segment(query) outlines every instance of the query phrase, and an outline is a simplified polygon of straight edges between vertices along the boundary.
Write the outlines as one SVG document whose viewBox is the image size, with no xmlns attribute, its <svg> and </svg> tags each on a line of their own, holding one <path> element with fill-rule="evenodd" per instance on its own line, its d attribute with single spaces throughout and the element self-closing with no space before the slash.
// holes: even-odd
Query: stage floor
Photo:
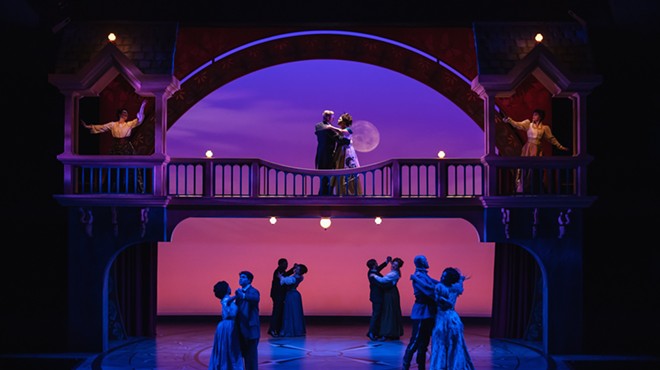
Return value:
<svg viewBox="0 0 660 370">
<path fill-rule="evenodd" d="M 159 318 L 156 338 L 134 338 L 124 341 L 112 341 L 107 352 L 96 354 L 77 353 L 0 355 L 0 370 L 207 370 L 217 320 L 213 318 Z M 268 319 L 262 319 L 262 335 L 259 347 L 259 370 L 384 370 L 401 369 L 402 358 L 411 332 L 409 324 L 404 325 L 404 335 L 400 340 L 384 341 L 371 341 L 366 336 L 369 319 L 359 320 L 338 317 L 325 319 L 313 318 L 307 319 L 307 336 L 294 338 L 273 338 L 266 334 Z M 539 343 L 489 338 L 489 326 L 485 320 L 465 320 L 465 338 L 476 370 L 660 370 L 660 359 L 656 357 L 646 358 L 580 355 L 549 359 L 542 354 Z M 418 369 L 414 362 L 410 369 Z"/>
<path fill-rule="evenodd" d="M 262 321 L 262 335 L 259 347 L 259 369 L 296 370 L 335 370 L 400 369 L 403 355 L 411 330 L 409 324 L 404 327 L 404 335 L 400 340 L 372 341 L 366 337 L 367 325 L 360 323 L 334 322 L 308 323 L 306 337 L 284 338 L 273 338 L 266 334 L 267 326 Z M 159 322 L 157 329 L 157 338 L 121 343 L 113 343 L 114 349 L 89 359 L 79 366 L 77 370 L 104 369 L 207 369 L 211 350 L 216 322 Z M 465 335 L 475 367 L 480 370 L 501 369 L 544 369 L 553 368 L 534 345 L 527 345 L 522 342 L 491 340 L 488 336 L 490 327 L 486 324 L 466 324 Z M 416 363 L 410 368 L 417 369 Z"/>
</svg>

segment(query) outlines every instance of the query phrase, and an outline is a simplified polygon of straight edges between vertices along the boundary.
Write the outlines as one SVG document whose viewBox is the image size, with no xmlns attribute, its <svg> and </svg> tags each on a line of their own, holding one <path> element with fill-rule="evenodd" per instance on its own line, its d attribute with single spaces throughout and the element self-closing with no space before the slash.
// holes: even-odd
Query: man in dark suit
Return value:
<svg viewBox="0 0 660 370">
<path fill-rule="evenodd" d="M 383 285 L 388 285 L 379 282 L 371 275 L 372 273 L 381 276 L 383 275 L 379 272 L 393 259 L 389 255 L 384 262 L 379 265 L 375 259 L 368 259 L 367 264 L 368 270 L 367 274 L 369 282 L 370 292 L 369 298 L 372 304 L 372 312 L 370 320 L 369 329 L 367 336 L 374 341 L 378 339 L 377 335 L 379 332 L 380 321 L 382 309 L 383 297 Z"/>
<path fill-rule="evenodd" d="M 288 266 L 288 261 L 285 257 L 278 260 L 278 267 L 274 270 L 271 284 L 270 295 L 272 302 L 272 313 L 269 324 L 268 334 L 274 337 L 279 336 L 282 324 L 284 299 L 287 288 L 280 283 L 280 275 L 285 276 L 290 276 L 293 272 L 293 268 L 287 270 Z"/>
<path fill-rule="evenodd" d="M 339 135 L 336 131 L 332 129 L 332 121 L 334 116 L 334 112 L 330 110 L 325 110 L 323 113 L 323 120 L 315 125 L 315 134 L 317 138 L 317 147 L 315 159 L 315 169 L 335 169 L 334 155 L 339 137 Z M 325 176 L 321 178 L 321 183 L 318 195 L 332 195 L 330 178 Z"/>
<path fill-rule="evenodd" d="M 236 301 L 238 308 L 236 320 L 239 327 L 239 342 L 245 365 L 245 370 L 257 370 L 258 364 L 258 353 L 257 348 L 260 337 L 260 331 L 259 308 L 260 294 L 258 290 L 251 285 L 254 275 L 248 271 L 241 271 L 239 274 L 239 282 L 240 288 L 236 290 Z"/>
<path fill-rule="evenodd" d="M 417 255 L 414 259 L 416 270 L 411 276 L 413 291 L 415 298 L 415 302 L 411 310 L 412 334 L 404 354 L 403 361 L 403 370 L 409 369 L 414 355 L 416 354 L 417 369 L 422 370 L 426 369 L 426 355 L 433 331 L 437 309 L 434 290 L 439 281 L 434 279 L 429 276 L 428 271 L 429 266 L 427 258 L 423 255 Z"/>
</svg>

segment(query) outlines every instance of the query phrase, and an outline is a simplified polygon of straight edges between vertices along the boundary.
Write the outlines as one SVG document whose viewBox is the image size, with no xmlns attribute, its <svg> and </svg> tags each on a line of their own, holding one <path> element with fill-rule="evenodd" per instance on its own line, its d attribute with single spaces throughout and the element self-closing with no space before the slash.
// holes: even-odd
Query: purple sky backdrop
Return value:
<svg viewBox="0 0 660 370">
<path fill-rule="evenodd" d="M 370 219 L 334 219 L 329 230 L 322 230 L 317 219 L 282 219 L 272 226 L 267 219 L 186 219 L 174 231 L 171 242 L 160 244 L 158 276 L 158 314 L 205 315 L 218 314 L 218 303 L 212 293 L 212 286 L 218 280 L 226 280 L 235 290 L 240 270 L 249 269 L 256 275 L 254 284 L 261 292 L 261 315 L 269 315 L 272 306 L 268 297 L 272 272 L 280 257 L 288 257 L 290 262 L 306 263 L 310 271 L 299 289 L 303 295 L 305 313 L 309 315 L 370 315 L 365 263 L 368 258 L 384 259 L 388 255 L 405 259 L 400 286 L 403 315 L 409 315 L 413 300 L 409 274 L 414 270 L 413 259 L 416 254 L 426 254 L 431 264 L 430 274 L 439 280 L 443 267 L 456 266 L 472 277 L 466 284 L 466 290 L 457 311 L 470 316 L 491 316 L 494 252 L 493 244 L 479 242 L 476 230 L 463 219 L 386 219 L 378 226 Z M 167 133 L 167 152 L 172 157 L 203 157 L 206 150 L 212 150 L 216 158 L 258 158 L 293 167 L 313 169 L 316 144 L 314 125 L 321 120 L 323 109 L 335 110 L 335 121 L 343 111 L 351 113 L 354 119 L 356 141 L 365 120 L 377 129 L 379 143 L 372 151 L 358 151 L 360 165 L 368 165 L 394 158 L 437 158 L 438 151 L 443 150 L 448 158 L 480 158 L 484 153 L 484 132 L 463 112 L 445 97 L 427 86 L 399 73 L 368 64 L 336 60 L 315 60 L 283 64 L 252 73 L 223 86 L 200 101 L 181 117 Z"/>
<path fill-rule="evenodd" d="M 336 60 L 316 60 L 283 64 L 258 71 L 231 82 L 206 97 L 184 114 L 167 133 L 167 151 L 171 157 L 202 157 L 207 149 L 212 150 L 215 157 L 250 157 L 259 158 L 294 167 L 314 168 L 315 139 L 313 125 L 321 120 L 323 110 L 330 109 L 336 112 L 335 121 L 342 112 L 349 112 L 355 121 L 368 121 L 377 129 L 380 139 L 379 145 L 371 152 L 357 152 L 362 165 L 375 163 L 393 158 L 435 158 L 439 150 L 445 151 L 448 158 L 478 158 L 484 154 L 483 131 L 461 110 L 438 92 L 402 74 L 379 67 L 362 63 Z M 356 136 L 361 132 L 356 123 Z"/>
</svg>

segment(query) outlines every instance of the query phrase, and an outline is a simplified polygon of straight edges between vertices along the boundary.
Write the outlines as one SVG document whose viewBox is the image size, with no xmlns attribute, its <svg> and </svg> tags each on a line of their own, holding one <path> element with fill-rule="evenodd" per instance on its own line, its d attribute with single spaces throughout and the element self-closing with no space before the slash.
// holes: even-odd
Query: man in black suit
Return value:
<svg viewBox="0 0 660 370">
<path fill-rule="evenodd" d="M 414 259 L 416 270 L 411 276 L 413 291 L 415 298 L 415 302 L 411 310 L 412 332 L 411 336 L 403 357 L 403 369 L 406 370 L 410 368 L 413 356 L 416 354 L 416 359 L 418 370 L 422 370 L 426 368 L 426 356 L 434 327 L 437 308 L 434 290 L 439 281 L 432 278 L 428 275 L 429 264 L 425 255 L 417 255 Z"/>
<path fill-rule="evenodd" d="M 241 352 L 244 358 L 245 370 L 257 370 L 258 366 L 258 352 L 257 348 L 260 337 L 260 329 L 259 308 L 260 294 L 258 290 L 251 285 L 254 275 L 248 271 L 241 271 L 239 274 L 239 283 L 240 287 L 236 291 L 236 301 L 238 308 L 236 322 L 239 327 L 239 341 Z"/>
<path fill-rule="evenodd" d="M 274 337 L 279 336 L 282 324 L 284 299 L 287 288 L 280 283 L 280 275 L 285 276 L 290 276 L 293 272 L 293 268 L 287 270 L 288 266 L 288 261 L 285 257 L 278 260 L 278 267 L 274 270 L 271 284 L 270 295 L 273 306 L 269 325 L 268 334 Z"/>
<path fill-rule="evenodd" d="M 330 110 L 325 110 L 323 113 L 323 120 L 315 125 L 315 134 L 317 138 L 317 147 L 315 159 L 315 169 L 335 169 L 334 155 L 339 137 L 339 135 L 334 129 L 333 131 L 332 121 L 334 117 L 334 112 Z M 321 183 L 318 195 L 331 195 L 332 191 L 329 177 L 325 176 L 321 178 Z"/>
<path fill-rule="evenodd" d="M 370 292 L 369 298 L 372 304 L 372 312 L 370 320 L 369 329 L 367 336 L 374 341 L 378 339 L 377 334 L 379 333 L 383 299 L 383 285 L 391 285 L 391 283 L 385 284 L 379 282 L 370 274 L 375 274 L 379 276 L 383 276 L 380 272 L 393 259 L 389 255 L 384 262 L 379 265 L 375 259 L 368 259 L 367 264 L 368 270 L 367 274 L 369 282 Z"/>
</svg>

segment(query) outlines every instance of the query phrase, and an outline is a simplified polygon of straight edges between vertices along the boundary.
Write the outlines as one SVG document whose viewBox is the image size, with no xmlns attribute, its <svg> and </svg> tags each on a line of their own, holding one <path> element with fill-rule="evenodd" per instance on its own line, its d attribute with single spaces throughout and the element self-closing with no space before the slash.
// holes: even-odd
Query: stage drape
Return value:
<svg viewBox="0 0 660 370">
<path fill-rule="evenodd" d="M 114 262 L 111 274 L 114 278 L 116 286 L 116 294 L 118 309 L 125 334 L 130 337 L 138 336 L 155 337 L 156 333 L 157 303 L 157 269 L 158 257 L 157 252 L 158 242 L 148 242 L 129 247 L 122 252 Z"/>
<path fill-rule="evenodd" d="M 513 244 L 503 243 L 495 243 L 493 290 L 493 299 L 490 338 L 507 338 L 522 339 L 527 337 L 536 338 L 536 334 L 528 332 L 528 328 L 536 328 L 535 321 L 539 319 L 538 310 L 534 312 L 534 307 L 540 307 L 539 297 L 542 297 L 540 285 L 537 290 L 537 285 L 540 281 L 537 263 L 531 255 L 521 247 Z"/>
</svg>

